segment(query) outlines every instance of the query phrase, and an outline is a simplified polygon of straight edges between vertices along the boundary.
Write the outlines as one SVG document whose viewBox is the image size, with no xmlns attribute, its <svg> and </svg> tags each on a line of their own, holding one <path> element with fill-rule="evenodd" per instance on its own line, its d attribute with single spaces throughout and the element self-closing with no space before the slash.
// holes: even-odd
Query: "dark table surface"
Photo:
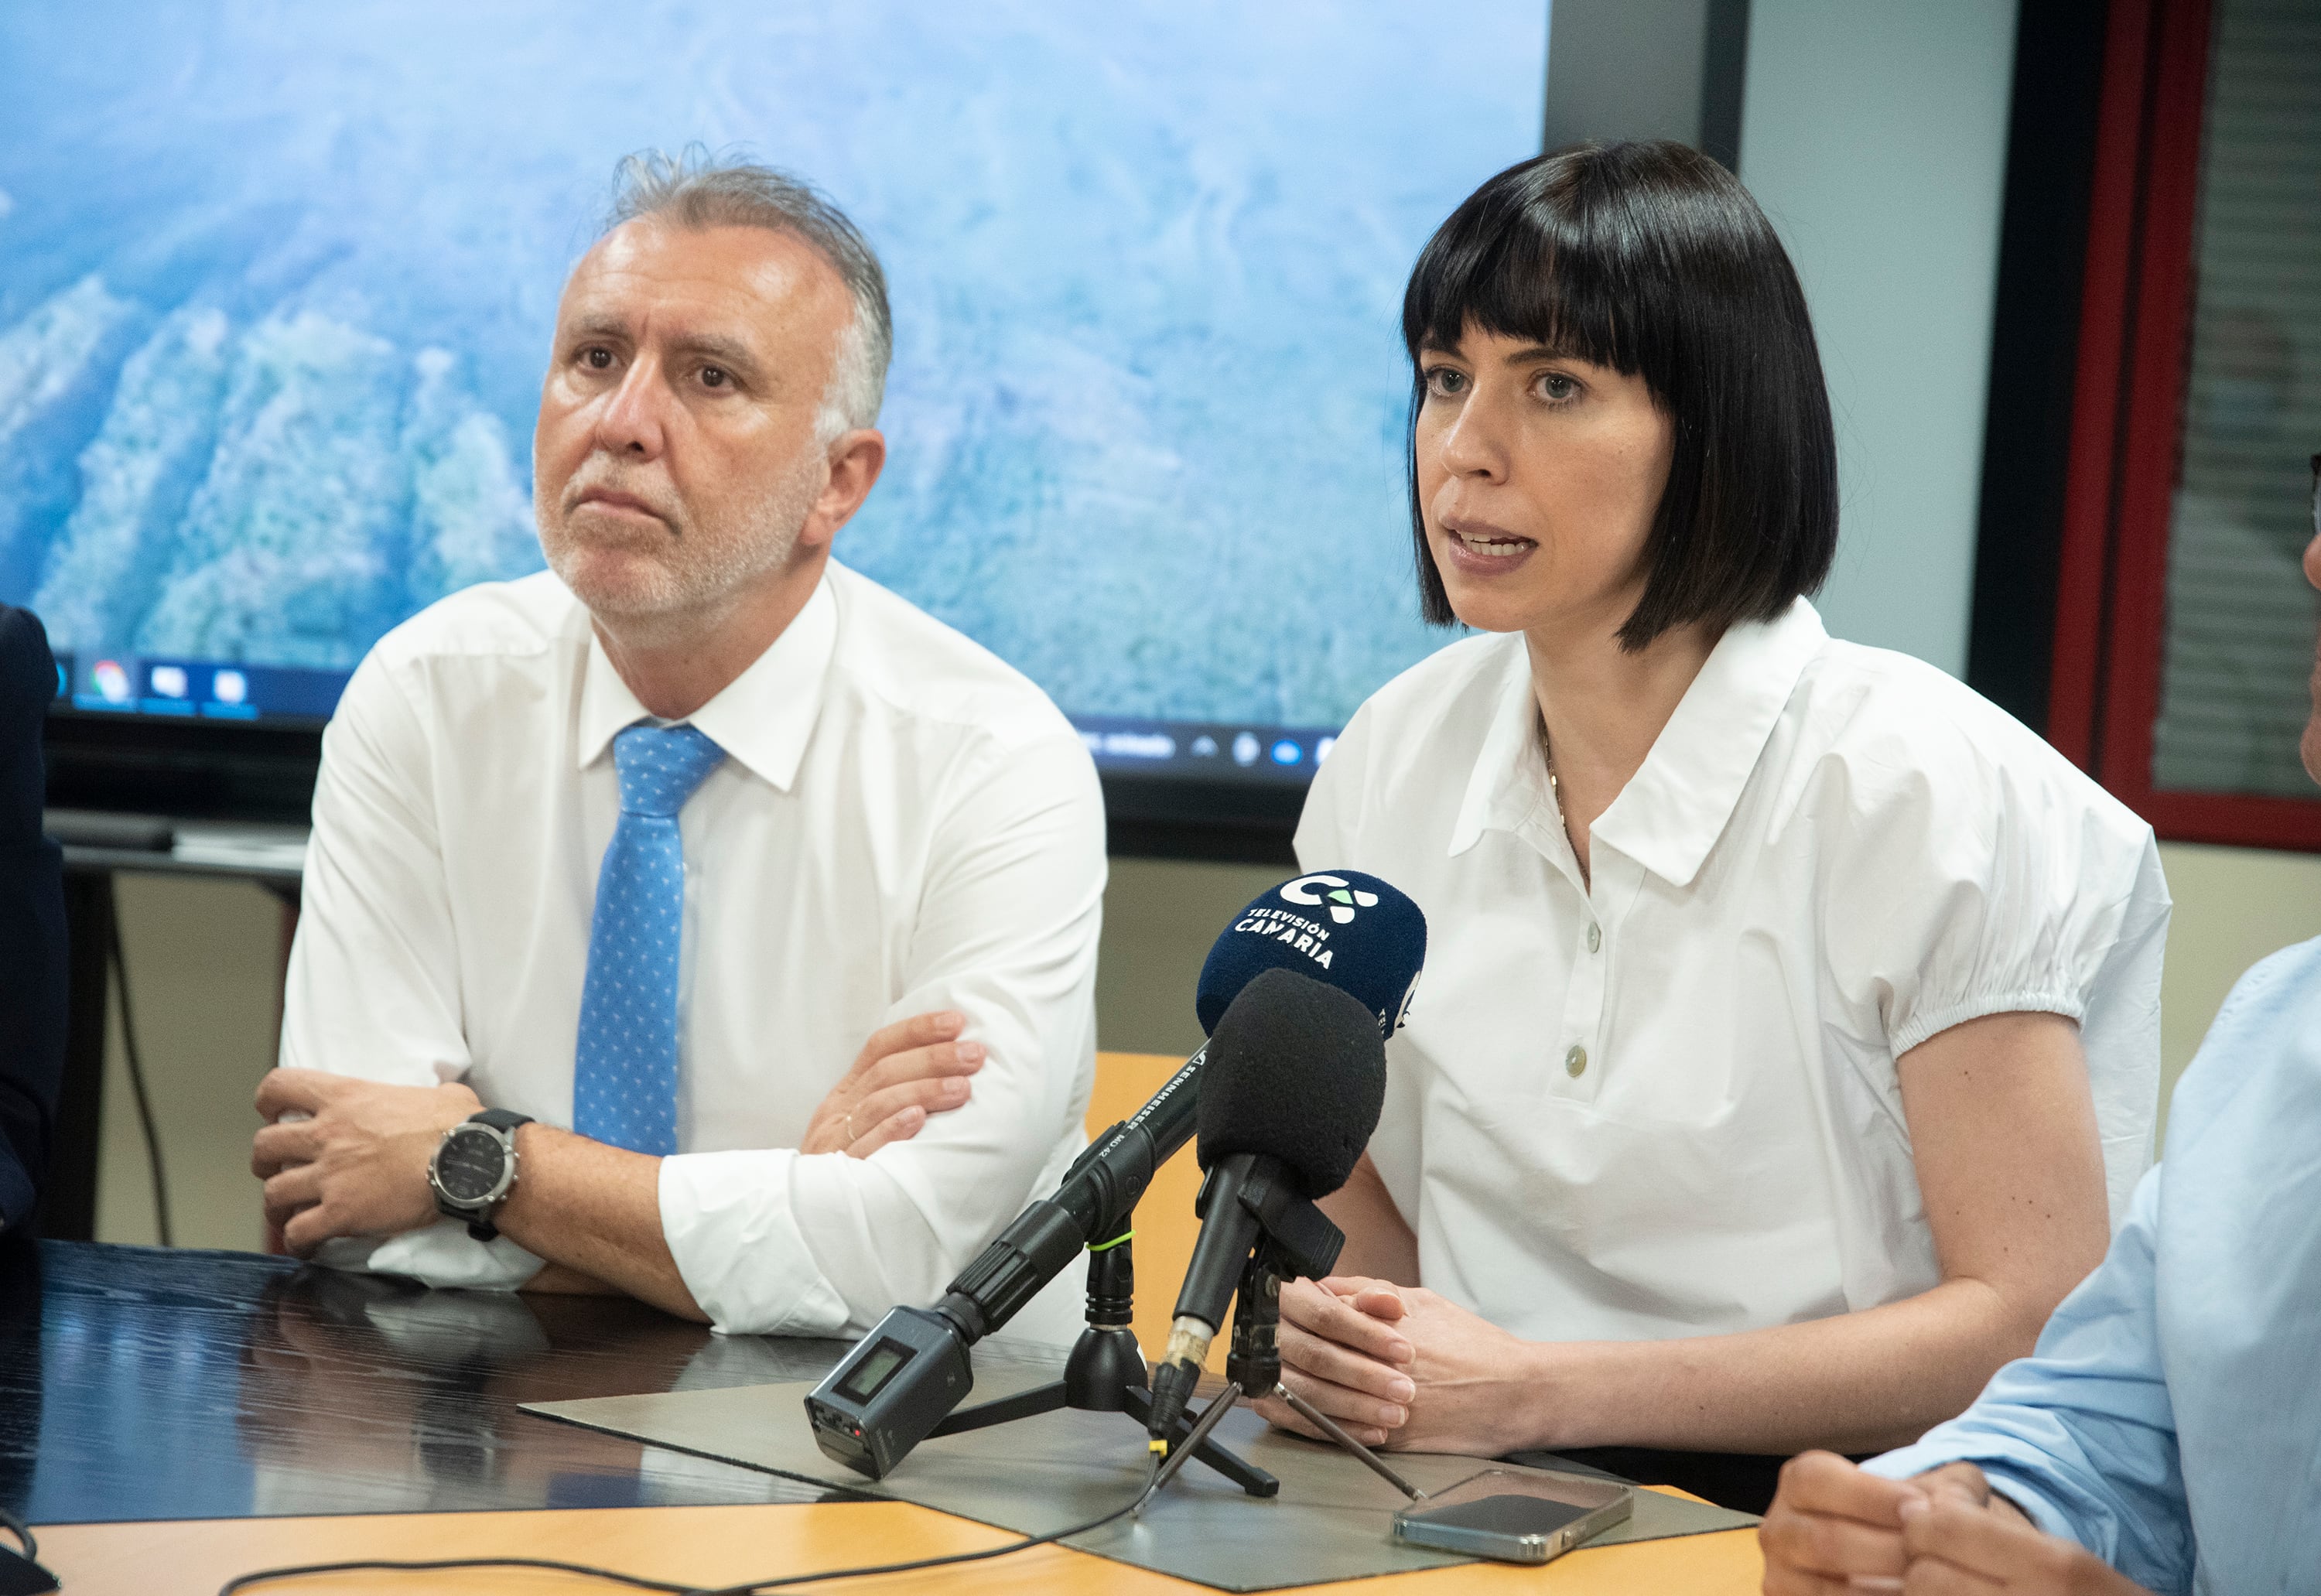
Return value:
<svg viewBox="0 0 2321 1596">
<path fill-rule="evenodd" d="M 629 1442 L 518 1412 L 519 1402 L 819 1379 L 843 1349 L 843 1342 L 716 1336 L 631 1300 L 432 1290 L 389 1279 L 339 1273 L 255 1254 L 14 1240 L 0 1242 L 0 1504 L 36 1525 L 160 1518 L 815 1500 L 834 1500 L 823 1487 Z"/>
</svg>

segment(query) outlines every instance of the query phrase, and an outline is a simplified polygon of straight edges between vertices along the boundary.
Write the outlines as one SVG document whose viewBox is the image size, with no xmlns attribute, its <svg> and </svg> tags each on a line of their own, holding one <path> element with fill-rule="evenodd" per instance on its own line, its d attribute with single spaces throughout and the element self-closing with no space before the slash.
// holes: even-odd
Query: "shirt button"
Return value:
<svg viewBox="0 0 2321 1596">
<path fill-rule="evenodd" d="M 1593 954 L 1600 950 L 1601 939 L 1600 925 L 1591 923 L 1588 931 L 1587 940 L 1588 951 Z"/>
<path fill-rule="evenodd" d="M 1564 1066 L 1569 1076 L 1576 1079 L 1584 1072 L 1588 1062 L 1588 1054 L 1583 1045 L 1574 1044 L 1567 1052 L 1564 1058 Z"/>
</svg>

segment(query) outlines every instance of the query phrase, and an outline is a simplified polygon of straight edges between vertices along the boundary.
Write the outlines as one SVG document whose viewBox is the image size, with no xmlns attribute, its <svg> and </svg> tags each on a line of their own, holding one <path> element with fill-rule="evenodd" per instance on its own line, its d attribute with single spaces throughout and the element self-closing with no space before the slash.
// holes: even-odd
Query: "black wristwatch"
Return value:
<svg viewBox="0 0 2321 1596">
<path fill-rule="evenodd" d="M 492 1218 L 514 1190 L 518 1170 L 514 1132 L 532 1118 L 511 1110 L 485 1109 L 446 1132 L 431 1159 L 427 1176 L 439 1210 L 448 1217 L 464 1221 L 474 1239 L 488 1243 L 499 1235 Z"/>
</svg>

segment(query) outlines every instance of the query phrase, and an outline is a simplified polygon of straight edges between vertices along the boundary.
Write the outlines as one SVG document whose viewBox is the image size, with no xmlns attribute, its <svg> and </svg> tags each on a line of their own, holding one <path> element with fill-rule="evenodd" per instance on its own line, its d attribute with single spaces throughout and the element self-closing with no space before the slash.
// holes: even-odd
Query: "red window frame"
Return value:
<svg viewBox="0 0 2321 1596">
<path fill-rule="evenodd" d="M 2112 0 L 2107 19 L 2082 299 L 2050 690 L 2048 738 L 2169 839 L 2321 851 L 2321 800 L 2156 789 L 2151 778 L 2165 632 L 2168 535 L 2178 474 L 2193 307 L 2195 226 L 2212 19 L 2211 0 Z"/>
</svg>

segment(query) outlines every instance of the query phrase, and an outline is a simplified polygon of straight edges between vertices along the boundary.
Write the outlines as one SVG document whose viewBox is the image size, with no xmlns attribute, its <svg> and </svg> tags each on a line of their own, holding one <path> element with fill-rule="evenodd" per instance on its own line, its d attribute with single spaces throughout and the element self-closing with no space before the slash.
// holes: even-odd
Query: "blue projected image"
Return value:
<svg viewBox="0 0 2321 1596">
<path fill-rule="evenodd" d="M 898 335 L 885 415 L 890 464 L 839 556 L 997 651 L 1129 760 L 1179 742 L 1138 726 L 1199 722 L 1207 749 L 1232 749 L 1235 725 L 1260 727 L 1269 763 L 1310 771 L 1314 737 L 1288 761 L 1269 728 L 1335 728 L 1376 686 L 1445 640 L 1417 619 L 1401 470 L 1409 383 L 1396 330 L 1403 278 L 1432 227 L 1484 177 L 1537 150 L 1546 52 L 1543 0 L 1476 0 L 1452 27 L 1424 9 L 1312 0 L 1303 4 L 759 5 L 242 2 L 208 7 L 9 7 L 0 22 L 0 598 L 34 607 L 74 666 L 78 702 L 158 713 L 223 679 L 239 716 L 290 707 L 268 694 L 305 671 L 309 714 L 387 627 L 461 586 L 537 570 L 528 455 L 539 382 L 563 275 L 593 236 L 617 158 L 640 148 L 739 150 L 816 181 L 862 224 L 888 267 Z"/>
</svg>

